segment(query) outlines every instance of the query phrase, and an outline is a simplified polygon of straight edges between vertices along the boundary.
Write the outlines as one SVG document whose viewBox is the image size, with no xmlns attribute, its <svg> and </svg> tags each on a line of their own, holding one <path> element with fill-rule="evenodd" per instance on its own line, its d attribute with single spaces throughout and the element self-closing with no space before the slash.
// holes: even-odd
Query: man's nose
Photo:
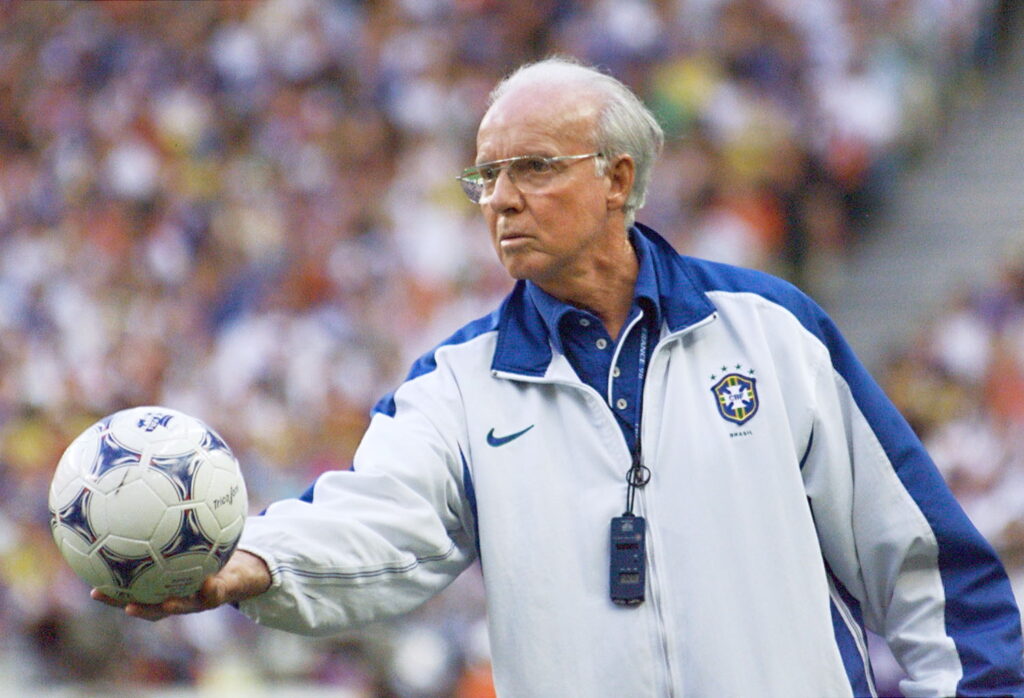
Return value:
<svg viewBox="0 0 1024 698">
<path fill-rule="evenodd" d="M 496 179 L 491 193 L 486 203 L 498 212 L 510 210 L 521 210 L 523 202 L 522 193 L 512 179 L 507 168 L 502 168 Z"/>
</svg>

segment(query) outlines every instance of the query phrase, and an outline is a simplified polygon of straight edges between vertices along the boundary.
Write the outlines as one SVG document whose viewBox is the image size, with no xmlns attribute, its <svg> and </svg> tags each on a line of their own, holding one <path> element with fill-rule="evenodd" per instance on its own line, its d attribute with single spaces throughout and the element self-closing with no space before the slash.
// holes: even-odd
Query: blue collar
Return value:
<svg viewBox="0 0 1024 698">
<path fill-rule="evenodd" d="M 552 358 L 552 347 L 561 354 L 562 350 L 559 324 L 566 314 L 586 312 L 559 301 L 529 282 L 518 281 L 499 311 L 497 344 L 492 365 L 493 370 L 543 377 Z M 714 307 L 701 289 L 696 286 L 686 268 L 686 258 L 681 257 L 657 232 L 637 223 L 629 233 L 640 264 L 633 300 L 646 299 L 657 312 L 657 319 L 666 325 L 671 333 L 680 330 L 714 313 Z"/>
</svg>

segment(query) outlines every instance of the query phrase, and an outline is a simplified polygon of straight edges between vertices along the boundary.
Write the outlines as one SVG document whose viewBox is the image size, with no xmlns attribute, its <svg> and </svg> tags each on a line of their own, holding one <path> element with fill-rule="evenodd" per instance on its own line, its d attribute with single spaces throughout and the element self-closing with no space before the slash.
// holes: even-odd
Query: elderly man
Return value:
<svg viewBox="0 0 1024 698">
<path fill-rule="evenodd" d="M 915 436 L 858 362 L 822 310 L 792 286 L 763 274 L 678 256 L 653 230 L 633 223 L 663 138 L 655 120 L 628 89 L 607 75 L 562 59 L 526 65 L 498 86 L 477 134 L 477 163 L 458 179 L 482 210 L 499 259 L 518 284 L 498 310 L 464 327 L 414 365 L 405 383 L 378 404 L 351 471 L 324 474 L 302 498 L 278 502 L 249 522 L 237 553 L 194 599 L 172 599 L 159 606 L 127 605 L 128 614 L 153 619 L 234 602 L 257 622 L 302 633 L 328 633 L 410 610 L 446 586 L 479 555 L 484 571 L 496 685 L 506 696 L 805 696 L 812 698 L 874 694 L 864 627 L 882 633 L 910 676 L 901 687 L 909 696 L 1024 695 L 1020 618 L 1005 574 L 994 553 L 961 512 Z"/>
</svg>

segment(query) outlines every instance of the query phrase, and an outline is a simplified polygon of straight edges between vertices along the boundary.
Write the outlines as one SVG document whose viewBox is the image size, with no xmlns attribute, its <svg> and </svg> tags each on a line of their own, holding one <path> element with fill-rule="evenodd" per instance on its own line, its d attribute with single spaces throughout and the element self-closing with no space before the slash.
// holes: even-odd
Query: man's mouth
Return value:
<svg viewBox="0 0 1024 698">
<path fill-rule="evenodd" d="M 499 245 L 504 248 L 521 243 L 529 239 L 529 236 L 524 234 L 515 232 L 516 233 L 511 232 L 502 234 L 499 238 Z"/>
</svg>

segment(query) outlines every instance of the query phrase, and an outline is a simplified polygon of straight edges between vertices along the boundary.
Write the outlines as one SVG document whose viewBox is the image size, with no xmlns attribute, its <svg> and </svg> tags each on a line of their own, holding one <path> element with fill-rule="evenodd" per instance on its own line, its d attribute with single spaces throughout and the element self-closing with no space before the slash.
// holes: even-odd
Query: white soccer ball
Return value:
<svg viewBox="0 0 1024 698">
<path fill-rule="evenodd" d="M 63 557 L 84 581 L 112 598 L 155 604 L 171 596 L 187 596 L 198 590 L 206 577 L 217 572 L 232 554 L 242 532 L 248 507 L 246 487 L 236 459 L 223 439 L 202 421 L 167 407 L 135 407 L 108 416 L 87 429 L 70 444 L 57 465 L 49 493 L 51 531 Z"/>
</svg>

